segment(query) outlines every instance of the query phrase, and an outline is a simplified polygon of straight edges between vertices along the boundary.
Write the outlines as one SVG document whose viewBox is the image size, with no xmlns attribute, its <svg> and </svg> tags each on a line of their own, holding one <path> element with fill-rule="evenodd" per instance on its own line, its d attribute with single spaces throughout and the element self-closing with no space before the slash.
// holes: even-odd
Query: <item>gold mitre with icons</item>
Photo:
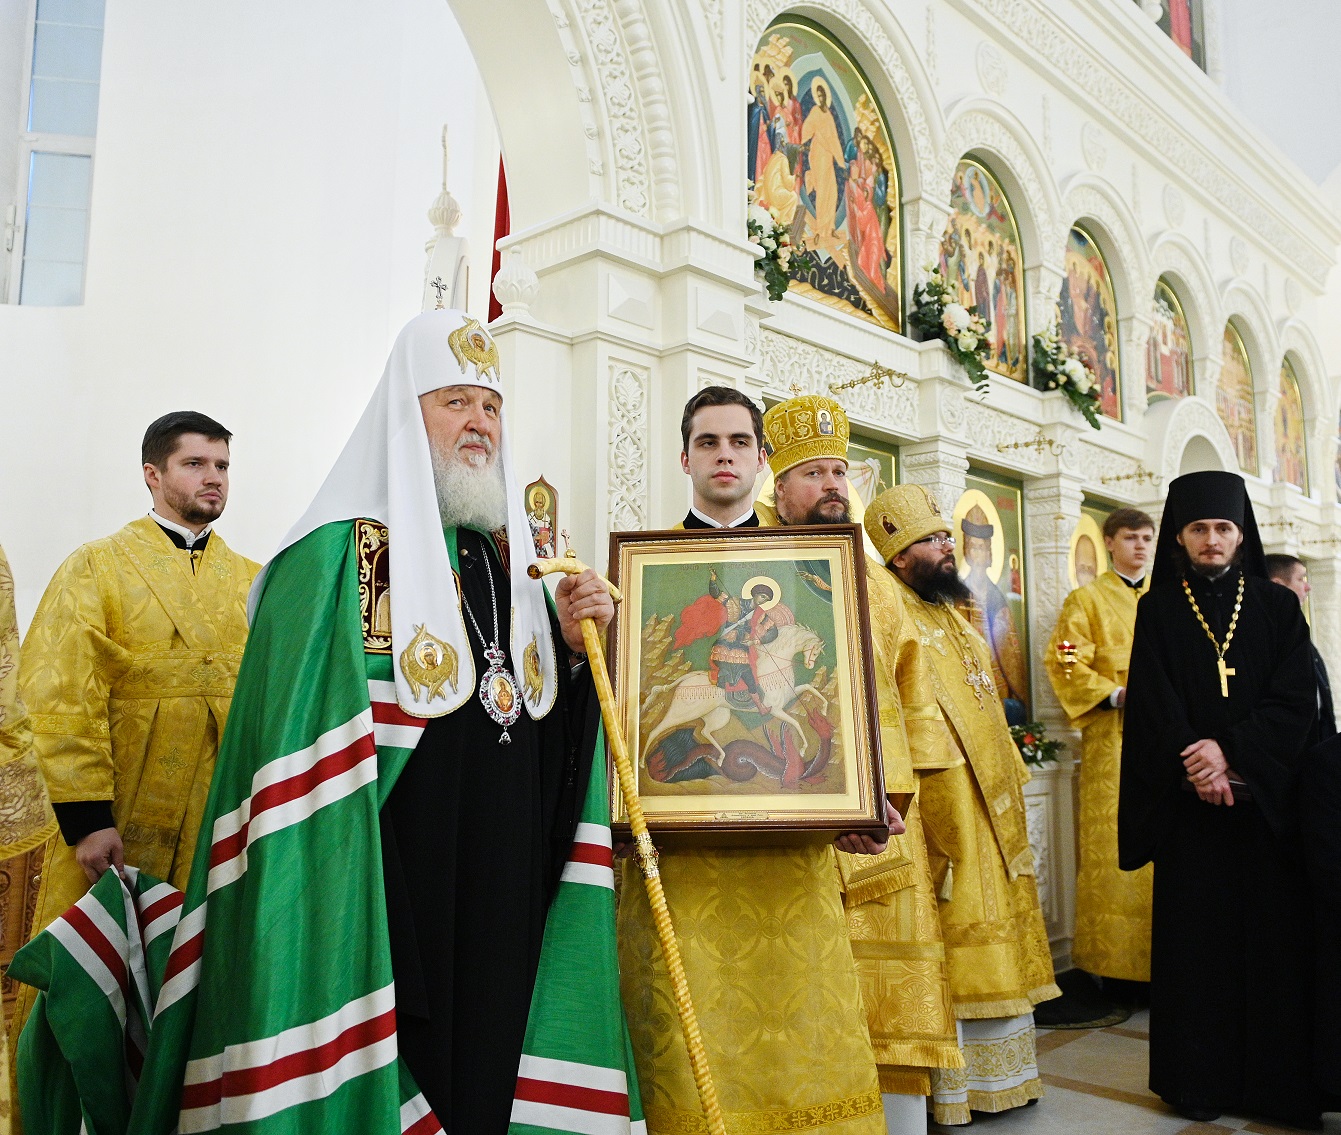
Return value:
<svg viewBox="0 0 1341 1135">
<path fill-rule="evenodd" d="M 935 533 L 948 531 L 948 526 L 929 490 L 921 484 L 903 484 L 886 490 L 873 499 L 863 515 L 863 524 L 868 535 L 874 543 L 882 561 L 887 563 L 913 544 Z"/>
<path fill-rule="evenodd" d="M 848 417 L 839 403 L 823 395 L 802 394 L 792 397 L 770 408 L 763 416 L 764 437 L 769 451 L 769 466 L 775 478 L 802 462 L 823 458 L 846 460 L 850 431 Z"/>
</svg>

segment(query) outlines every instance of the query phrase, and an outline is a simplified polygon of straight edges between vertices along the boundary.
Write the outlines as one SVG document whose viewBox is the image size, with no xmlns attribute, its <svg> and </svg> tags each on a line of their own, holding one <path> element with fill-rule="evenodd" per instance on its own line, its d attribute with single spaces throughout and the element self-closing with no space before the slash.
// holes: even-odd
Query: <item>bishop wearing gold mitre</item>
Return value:
<svg viewBox="0 0 1341 1135">
<path fill-rule="evenodd" d="M 1127 676 L 1138 600 L 1146 591 L 1145 567 L 1153 552 L 1155 527 L 1151 516 L 1132 508 L 1119 508 L 1106 518 L 1102 535 L 1114 567 L 1068 595 L 1043 660 L 1057 698 L 1073 724 L 1082 730 L 1083 746 L 1079 779 L 1078 857 L 1076 892 L 1076 925 L 1072 956 L 1077 967 L 1104 979 L 1106 991 L 1123 982 L 1149 982 L 1153 869 L 1149 865 L 1136 872 L 1123 872 L 1118 866 L 1117 823 L 1119 776 Z"/>
<path fill-rule="evenodd" d="M 108 537 L 83 545 L 67 558 L 48 585 L 23 644 L 19 688 L 31 717 L 34 751 L 61 830 L 49 842 L 32 932 L 37 934 L 78 900 L 106 869 L 132 865 L 184 889 L 247 634 L 246 599 L 258 565 L 231 550 L 212 527 L 227 503 L 230 433 L 215 420 L 196 412 L 175 412 L 149 425 L 142 444 L 143 473 L 153 499 L 153 511 Z M 22 988 L 10 1032 L 17 1037 L 36 991 Z"/>
<path fill-rule="evenodd" d="M 905 484 L 881 493 L 866 510 L 863 523 L 890 571 L 906 613 L 905 634 L 918 640 L 950 744 L 912 749 L 926 843 L 939 901 L 939 917 L 947 954 L 951 995 L 967 1067 L 962 1070 L 932 1071 L 935 1118 L 942 1125 L 969 1122 L 970 1111 L 999 1112 L 1040 1098 L 1032 1012 L 1036 1003 L 1059 996 L 1035 884 L 1022 789 L 1029 776 L 1013 743 L 991 674 L 991 654 L 986 642 L 954 608 L 966 590 L 956 571 L 948 526 L 925 487 Z"/>
</svg>

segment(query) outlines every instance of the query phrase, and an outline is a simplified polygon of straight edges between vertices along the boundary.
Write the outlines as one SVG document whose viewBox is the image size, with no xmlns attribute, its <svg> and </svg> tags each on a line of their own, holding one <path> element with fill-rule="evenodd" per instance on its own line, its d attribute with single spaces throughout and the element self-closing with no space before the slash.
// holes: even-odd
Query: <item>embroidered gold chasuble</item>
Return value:
<svg viewBox="0 0 1341 1135">
<path fill-rule="evenodd" d="M 1135 590 L 1111 570 L 1067 597 L 1044 659 L 1057 698 L 1075 726 L 1082 730 L 1083 745 L 1079 779 L 1078 861 L 1076 893 L 1076 929 L 1072 955 L 1077 967 L 1104 977 L 1140 981 L 1150 980 L 1153 864 L 1134 872 L 1121 871 L 1118 862 L 1117 823 L 1123 711 L 1103 705 L 1115 689 L 1126 685 L 1138 599 L 1145 589 Z M 1069 676 L 1057 656 L 1056 645 L 1066 639 L 1078 648 Z"/>
<path fill-rule="evenodd" d="M 3 921 L 8 932 L 0 946 L 0 960 L 7 964 L 21 943 L 12 939 L 20 936 L 27 891 L 23 877 L 28 852 L 50 838 L 57 828 L 33 757 L 31 724 L 18 689 L 19 642 L 12 575 L 4 551 L 0 548 L 0 860 L 24 859 L 3 866 L 12 907 L 16 898 L 19 910 Z M 8 1044 L 0 1034 L 0 1131 L 9 1131 L 12 1113 Z"/>
<path fill-rule="evenodd" d="M 954 743 L 947 755 L 934 751 L 929 759 L 914 748 L 913 760 L 921 775 L 920 794 L 928 851 L 940 901 L 939 912 L 948 955 L 951 993 L 959 1019 L 1004 1018 L 1030 1013 L 1036 1003 L 1061 995 L 1055 983 L 1048 941 L 1037 894 L 1022 791 L 1029 774 L 1013 743 L 990 676 L 992 656 L 984 640 L 951 606 L 926 602 L 895 577 L 910 620 L 922 646 L 936 698 Z"/>
<path fill-rule="evenodd" d="M 896 1094 L 930 1095 L 929 1068 L 963 1068 L 950 998 L 945 953 L 916 795 L 905 814 L 906 834 L 891 839 L 888 850 L 875 857 L 836 853 L 844 890 L 848 926 L 883 1091 Z M 868 597 L 886 789 L 889 793 L 917 792 L 917 782 L 911 752 L 944 752 L 950 740 L 932 691 L 917 635 L 908 632 L 903 603 L 888 572 L 874 560 L 867 560 Z"/>
<path fill-rule="evenodd" d="M 885 1135 L 883 1105 L 831 844 L 781 847 L 694 847 L 682 845 L 660 848 L 660 873 L 727 1130 L 734 1135 L 767 1135 L 796 1131 L 842 1135 Z M 621 861 L 618 931 L 621 984 L 649 1135 L 683 1135 L 707 1132 L 639 870 L 631 858 Z M 772 513 L 759 509 L 762 524 L 776 524 Z"/>
<path fill-rule="evenodd" d="M 196 558 L 174 546 L 161 528 L 146 515 L 111 536 L 82 546 L 63 563 L 49 584 L 23 644 L 20 689 L 30 714 L 37 761 L 52 803 L 109 800 L 128 863 L 185 889 L 215 761 L 247 635 L 246 597 L 259 565 L 230 550 L 216 531 Z M 58 833 L 51 837 L 32 930 L 34 935 L 86 893 L 89 884 L 70 847 Z M 34 991 L 24 986 L 14 1017 L 13 1034 L 17 1035 Z"/>
</svg>

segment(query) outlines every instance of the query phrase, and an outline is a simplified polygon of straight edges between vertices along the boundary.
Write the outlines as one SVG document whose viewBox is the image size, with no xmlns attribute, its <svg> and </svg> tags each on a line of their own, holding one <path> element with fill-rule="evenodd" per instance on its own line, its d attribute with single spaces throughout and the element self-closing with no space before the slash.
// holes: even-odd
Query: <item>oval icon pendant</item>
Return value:
<svg viewBox="0 0 1341 1135">
<path fill-rule="evenodd" d="M 485 656 L 490 665 L 481 679 L 478 695 L 489 717 L 504 729 L 498 743 L 509 744 L 511 739 L 507 729 L 519 718 L 521 707 L 520 690 L 514 677 L 503 665 L 505 655 L 495 643 L 485 647 Z"/>
</svg>

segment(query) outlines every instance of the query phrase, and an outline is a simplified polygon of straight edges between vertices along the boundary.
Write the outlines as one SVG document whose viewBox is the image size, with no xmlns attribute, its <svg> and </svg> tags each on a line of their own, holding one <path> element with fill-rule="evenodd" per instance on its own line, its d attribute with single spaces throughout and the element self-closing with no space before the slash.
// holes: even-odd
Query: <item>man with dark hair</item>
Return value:
<svg viewBox="0 0 1341 1135">
<path fill-rule="evenodd" d="M 1120 866 L 1131 871 L 1155 863 L 1152 919 L 1150 1088 L 1178 1112 L 1198 1122 L 1211 1122 L 1222 1112 L 1259 1115 L 1299 1126 L 1320 1127 L 1320 1102 L 1310 1076 L 1312 1001 L 1308 896 L 1297 846 L 1295 794 L 1300 763 L 1316 717 L 1316 688 L 1308 631 L 1297 599 L 1267 579 L 1261 543 L 1243 479 L 1235 473 L 1205 470 L 1172 481 L 1155 552 L 1150 590 L 1139 604 L 1132 646 L 1122 748 L 1118 829 Z"/>
<path fill-rule="evenodd" d="M 34 935 L 78 900 L 106 869 L 131 865 L 184 888 L 247 634 L 246 597 L 259 565 L 233 552 L 212 528 L 227 504 L 231 433 L 203 413 L 177 412 L 151 423 L 142 443 L 143 473 L 154 507 L 113 535 L 79 547 L 58 569 L 42 599 L 21 650 L 21 695 L 32 717 L 34 750 L 61 830 L 50 841 L 32 929 Z M 34 994 L 24 986 L 12 1021 L 16 1038 Z"/>
<path fill-rule="evenodd" d="M 1103 979 L 1105 990 L 1123 999 L 1140 999 L 1144 990 L 1127 984 L 1149 982 L 1152 867 L 1133 873 L 1118 869 L 1117 816 L 1120 761 L 1127 671 L 1138 600 L 1144 592 L 1146 567 L 1154 546 L 1155 524 L 1149 515 L 1133 508 L 1118 508 L 1105 519 L 1102 532 L 1113 567 L 1068 595 L 1043 660 L 1056 696 L 1074 726 L 1082 731 L 1083 758 L 1080 766 L 1075 935 L 1072 956 L 1076 966 Z"/>
<path fill-rule="evenodd" d="M 1307 565 L 1297 557 L 1281 553 L 1265 555 L 1267 577 L 1292 591 L 1298 598 L 1302 607 L 1311 592 Z M 1318 740 L 1325 740 L 1336 733 L 1334 706 L 1330 683 L 1325 663 L 1315 644 L 1312 648 L 1313 665 L 1318 687 L 1318 711 L 1317 734 Z"/>
<path fill-rule="evenodd" d="M 949 527 L 926 486 L 911 484 L 890 488 L 873 499 L 862 519 L 906 613 L 902 635 L 905 645 L 920 644 L 934 698 L 932 710 L 943 739 L 939 745 L 918 744 L 913 750 L 920 808 L 946 951 L 950 990 L 967 1069 L 932 1073 L 934 1114 L 939 1124 L 967 1124 L 973 1111 L 993 1113 L 1024 1106 L 1044 1095 L 1038 1073 L 1033 1010 L 1039 1003 L 1059 996 L 1034 876 L 1035 868 L 1028 837 L 1023 787 L 1030 777 L 1012 738 L 992 674 L 990 645 L 957 609 L 970 592 L 957 573 Z"/>
<path fill-rule="evenodd" d="M 681 469 L 692 479 L 693 503 L 681 526 L 688 529 L 703 529 L 717 527 L 755 527 L 759 523 L 753 509 L 754 486 L 764 462 L 762 414 L 754 402 L 741 391 L 726 386 L 708 386 L 687 401 L 681 421 L 682 448 Z"/>
</svg>

